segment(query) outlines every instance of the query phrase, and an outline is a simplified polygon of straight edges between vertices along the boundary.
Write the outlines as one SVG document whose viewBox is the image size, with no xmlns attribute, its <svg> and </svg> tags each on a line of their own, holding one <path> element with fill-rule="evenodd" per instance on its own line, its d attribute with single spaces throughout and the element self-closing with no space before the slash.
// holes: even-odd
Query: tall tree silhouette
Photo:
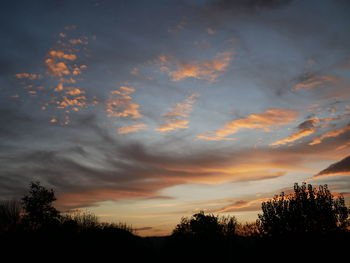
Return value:
<svg viewBox="0 0 350 263">
<path fill-rule="evenodd" d="M 315 188 L 310 184 L 303 183 L 300 187 L 297 183 L 294 186 L 294 193 L 286 196 L 283 192 L 267 202 L 262 202 L 262 210 L 263 214 L 258 215 L 259 218 L 257 222 L 262 232 L 271 236 L 280 235 L 306 233 L 327 233 L 346 228 L 349 223 L 349 211 L 342 196 L 335 198 L 326 185 Z"/>
<path fill-rule="evenodd" d="M 60 215 L 59 211 L 54 208 L 52 203 L 56 200 L 53 189 L 49 190 L 42 186 L 41 186 L 40 182 L 31 182 L 30 187 L 29 194 L 23 197 L 22 202 L 25 213 L 24 217 L 24 221 L 30 228 L 34 230 L 39 229 L 46 226 L 50 226 L 58 222 Z"/>
</svg>

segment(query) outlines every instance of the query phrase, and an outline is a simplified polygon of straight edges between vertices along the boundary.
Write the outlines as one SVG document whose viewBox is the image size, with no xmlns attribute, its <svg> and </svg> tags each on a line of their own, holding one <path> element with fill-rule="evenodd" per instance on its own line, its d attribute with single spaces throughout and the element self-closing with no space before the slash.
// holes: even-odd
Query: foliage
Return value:
<svg viewBox="0 0 350 263">
<path fill-rule="evenodd" d="M 261 232 L 272 236 L 279 235 L 305 233 L 325 233 L 343 229 L 349 224 L 349 209 L 345 206 L 345 202 L 342 196 L 335 198 L 331 193 L 326 185 L 315 188 L 310 184 L 303 183 L 300 187 L 297 183 L 294 186 L 294 193 L 286 196 L 283 192 L 279 195 L 268 201 L 262 203 L 262 208 L 263 214 L 259 214 L 257 222 Z"/>
<path fill-rule="evenodd" d="M 259 225 L 254 222 L 248 222 L 244 223 L 238 223 L 235 231 L 236 235 L 243 237 L 256 237 L 260 236 L 260 232 Z"/>
<path fill-rule="evenodd" d="M 125 231 L 131 233 L 135 232 L 134 231 L 131 226 L 130 226 L 125 223 L 111 223 L 99 222 L 98 217 L 93 213 L 86 211 L 84 212 L 77 210 L 71 211 L 61 215 L 60 222 L 65 229 L 69 229 L 70 231 L 74 231 L 82 233 L 82 232 L 97 231 L 112 231 L 116 230 L 121 231 Z"/>
<path fill-rule="evenodd" d="M 173 232 L 173 235 L 181 235 L 179 234 L 186 235 L 205 236 L 214 235 L 223 235 L 225 236 L 234 235 L 236 226 L 237 225 L 237 221 L 235 217 L 221 217 L 213 215 L 214 214 L 205 215 L 204 211 L 200 211 L 199 213 L 195 214 L 190 218 L 182 218 L 180 224 L 177 225 Z"/>
<path fill-rule="evenodd" d="M 59 211 L 54 208 L 52 203 L 56 200 L 53 189 L 49 190 L 42 186 L 41 186 L 40 182 L 31 182 L 30 187 L 29 194 L 22 198 L 22 202 L 23 208 L 25 212 L 24 220 L 28 225 L 32 229 L 41 229 L 39 228 L 53 225 L 57 223 L 60 215 Z"/>
<path fill-rule="evenodd" d="M 5 201 L 0 201 L 0 233 L 5 232 L 7 232 L 15 230 L 20 222 L 22 209 L 21 206 L 20 202 L 19 202 L 15 200 L 3 200 Z"/>
</svg>

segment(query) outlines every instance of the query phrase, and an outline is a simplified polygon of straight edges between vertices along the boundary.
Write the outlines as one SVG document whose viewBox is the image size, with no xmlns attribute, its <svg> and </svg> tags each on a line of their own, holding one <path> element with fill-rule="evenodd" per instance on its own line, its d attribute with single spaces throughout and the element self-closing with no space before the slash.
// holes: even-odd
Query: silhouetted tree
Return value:
<svg viewBox="0 0 350 263">
<path fill-rule="evenodd" d="M 24 217 L 24 221 L 32 230 L 39 229 L 45 226 L 49 226 L 53 225 L 57 223 L 60 216 L 59 211 L 54 208 L 52 202 L 56 200 L 53 189 L 49 190 L 42 186 L 41 186 L 40 182 L 31 182 L 30 185 L 29 195 L 24 196 L 22 199 L 22 203 L 25 213 Z"/>
<path fill-rule="evenodd" d="M 182 234 L 202 236 L 215 235 L 234 235 L 235 230 L 237 223 L 236 217 L 221 217 L 213 215 L 214 214 L 205 215 L 204 211 L 200 211 L 199 213 L 195 214 L 190 218 L 182 218 L 180 224 L 177 225 L 173 232 L 173 235 L 177 235 Z"/>
<path fill-rule="evenodd" d="M 0 201 L 0 233 L 9 232 L 15 231 L 18 226 L 21 218 L 21 214 L 22 208 L 20 202 L 16 200 L 8 200 L 4 201 Z"/>
<path fill-rule="evenodd" d="M 337 230 L 344 229 L 349 223 L 349 210 L 345 205 L 344 199 L 342 196 L 334 198 L 326 185 L 315 188 L 310 184 L 303 183 L 300 187 L 297 183 L 294 186 L 294 193 L 286 196 L 283 192 L 272 199 L 262 203 L 262 210 L 263 214 L 259 214 L 257 222 L 262 232 L 272 236 L 289 234 L 312 233 L 326 233 L 333 232 Z"/>
</svg>

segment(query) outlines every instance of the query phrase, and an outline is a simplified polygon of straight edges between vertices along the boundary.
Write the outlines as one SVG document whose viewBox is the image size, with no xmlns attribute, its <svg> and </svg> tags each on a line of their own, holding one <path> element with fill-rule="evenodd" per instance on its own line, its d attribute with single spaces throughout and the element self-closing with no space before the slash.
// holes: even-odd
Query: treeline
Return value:
<svg viewBox="0 0 350 263">
<path fill-rule="evenodd" d="M 48 190 L 38 182 L 32 182 L 28 194 L 19 201 L 0 201 L 0 234 L 2 254 L 12 251 L 22 251 L 29 258 L 37 256 L 38 250 L 42 253 L 54 253 L 58 258 L 62 258 L 69 253 L 81 259 L 93 257 L 106 258 L 114 257 L 116 261 L 127 258 L 129 262 L 149 261 L 156 262 L 216 262 L 220 261 L 231 262 L 261 258 L 273 260 L 278 257 L 281 253 L 285 256 L 292 255 L 307 258 L 322 258 L 326 253 L 334 257 L 341 256 L 349 244 L 350 238 L 349 228 L 350 224 L 349 214 L 350 210 L 346 205 L 343 196 L 334 197 L 326 185 L 315 188 L 304 183 L 300 186 L 295 184 L 293 193 L 288 195 L 282 193 L 267 201 L 262 203 L 262 212 L 254 223 L 239 223 L 234 216 L 222 216 L 210 214 L 206 214 L 202 211 L 190 217 L 184 217 L 174 229 L 171 235 L 167 237 L 142 238 L 136 235 L 131 227 L 123 223 L 116 224 L 99 222 L 97 217 L 91 213 L 82 213 L 77 211 L 72 213 L 60 213 L 52 204 L 56 199 L 53 190 Z"/>
</svg>

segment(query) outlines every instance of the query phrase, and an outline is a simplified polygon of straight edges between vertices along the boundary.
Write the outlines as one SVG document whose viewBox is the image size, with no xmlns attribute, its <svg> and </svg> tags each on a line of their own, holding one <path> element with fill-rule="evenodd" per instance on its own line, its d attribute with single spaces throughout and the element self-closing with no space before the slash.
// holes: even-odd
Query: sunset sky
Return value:
<svg viewBox="0 0 350 263">
<path fill-rule="evenodd" d="M 70 1 L 66 0 L 34 1 L 2 1 L 0 11 L 0 199 L 20 198 L 27 192 L 30 181 L 39 180 L 44 186 L 54 189 L 58 200 L 54 203 L 59 210 L 80 209 L 93 212 L 103 221 L 129 223 L 143 236 L 169 234 L 183 216 L 189 216 L 201 210 L 215 214 L 234 215 L 242 222 L 256 220 L 261 202 L 282 191 L 289 191 L 295 182 L 307 181 L 315 185 L 327 183 L 334 194 L 341 193 L 350 201 L 350 158 L 345 159 L 350 153 L 350 1 L 342 0 L 231 0 L 102 0 Z"/>
</svg>

